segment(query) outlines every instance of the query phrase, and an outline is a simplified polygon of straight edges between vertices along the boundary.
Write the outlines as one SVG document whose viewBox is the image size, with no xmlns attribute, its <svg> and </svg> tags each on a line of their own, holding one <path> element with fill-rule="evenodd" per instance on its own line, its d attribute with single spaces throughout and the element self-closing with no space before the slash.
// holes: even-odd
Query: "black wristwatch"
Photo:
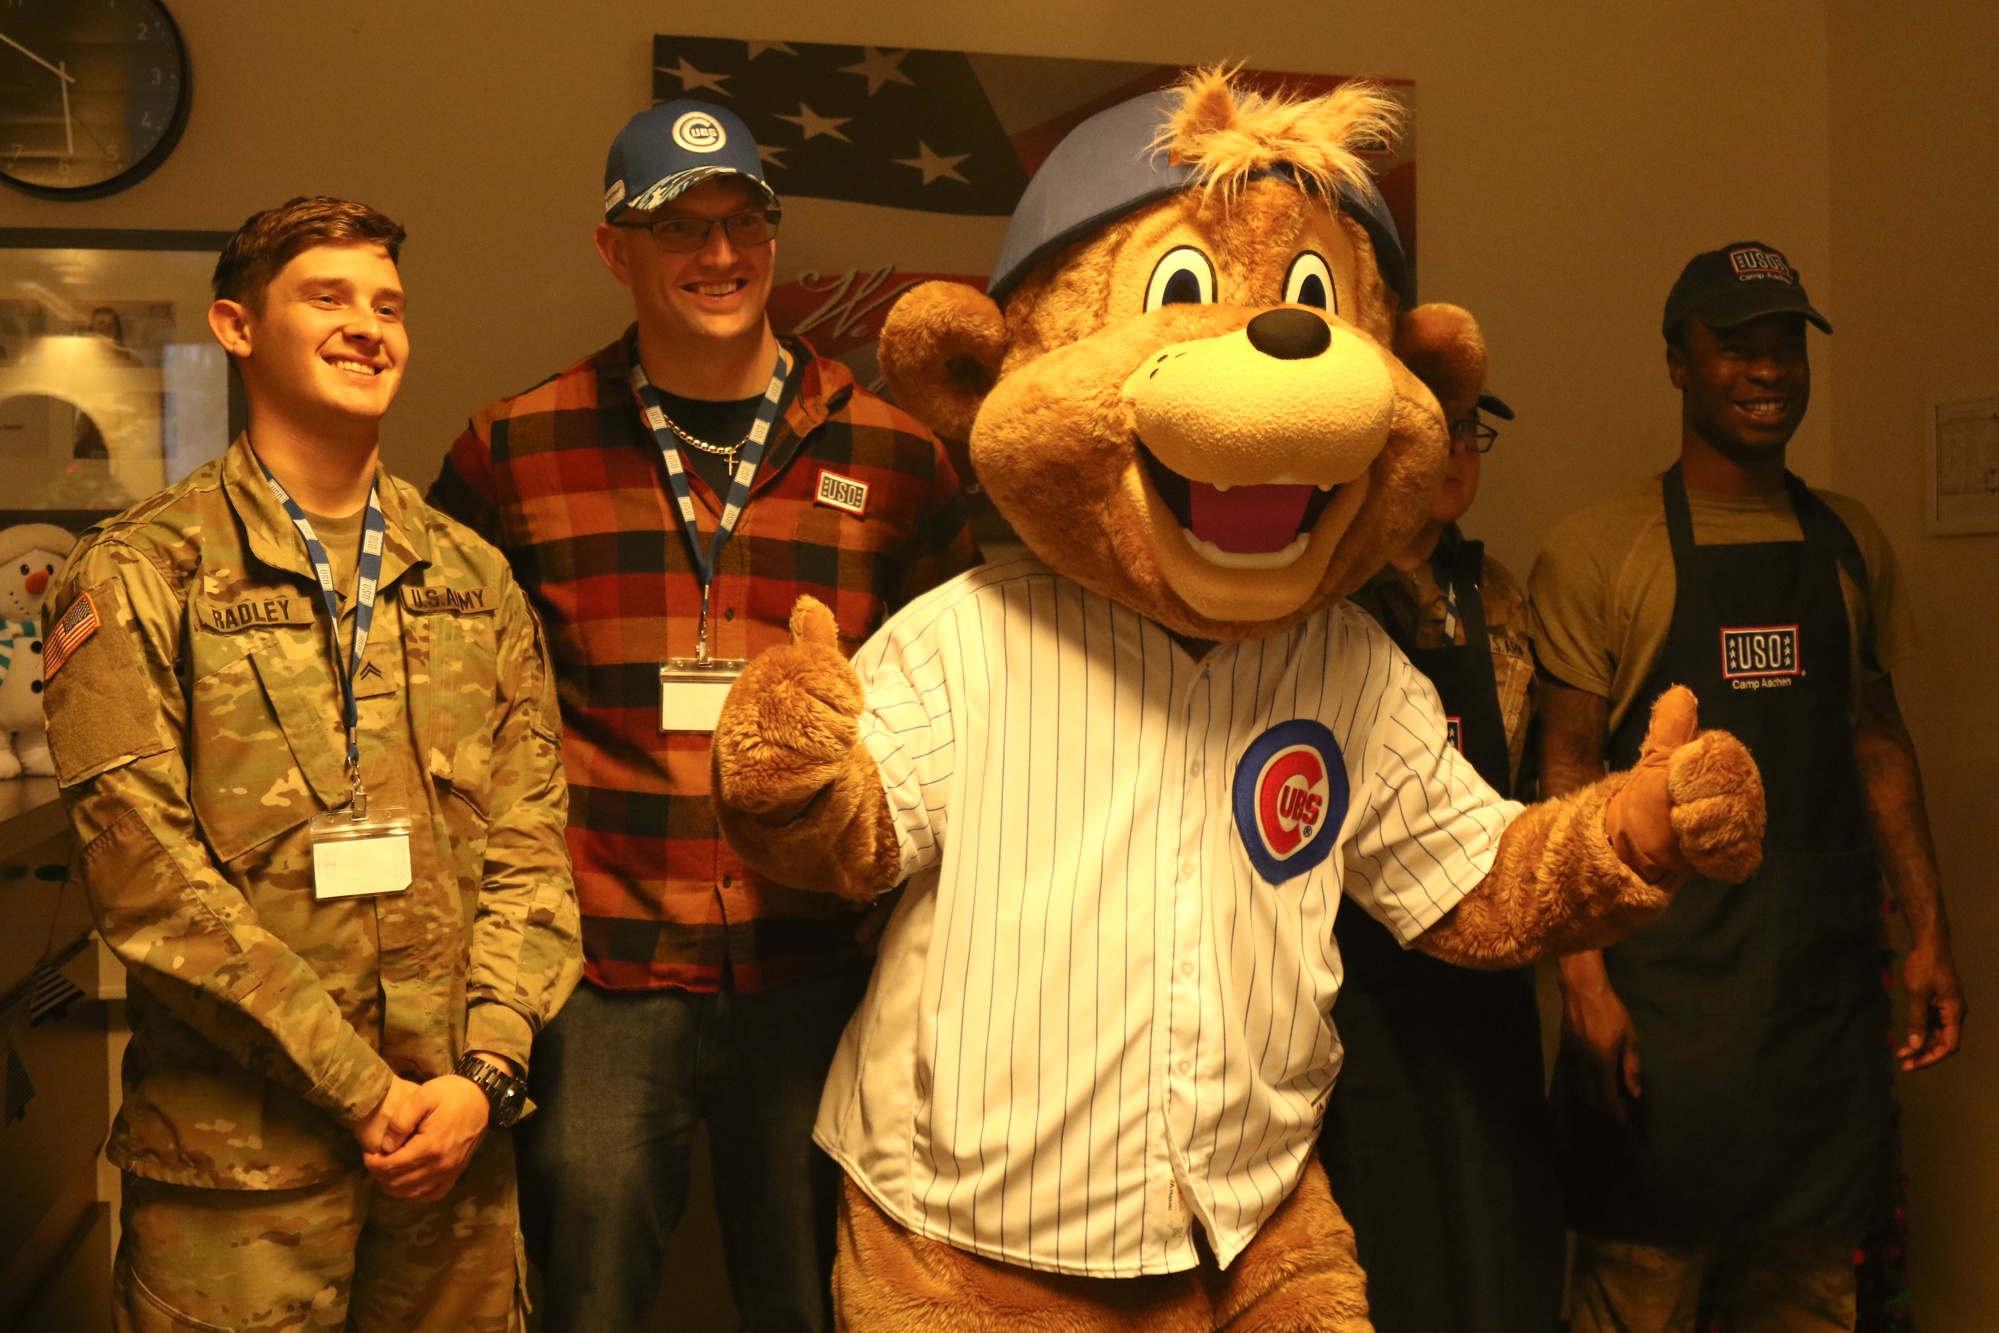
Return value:
<svg viewBox="0 0 1999 1333">
<path fill-rule="evenodd" d="M 491 1128 L 510 1128 L 520 1119 L 527 1102 L 527 1085 L 524 1079 L 512 1076 L 476 1053 L 467 1053 L 458 1063 L 453 1072 L 471 1081 L 484 1092 L 489 1102 Z"/>
</svg>

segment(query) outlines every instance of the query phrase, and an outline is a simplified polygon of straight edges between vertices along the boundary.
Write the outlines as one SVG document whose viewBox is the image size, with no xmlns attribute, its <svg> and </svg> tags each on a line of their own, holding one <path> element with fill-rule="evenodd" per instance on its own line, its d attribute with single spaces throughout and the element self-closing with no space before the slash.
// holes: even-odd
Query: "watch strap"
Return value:
<svg viewBox="0 0 1999 1333">
<path fill-rule="evenodd" d="M 453 1072 L 477 1085 L 488 1099 L 492 1126 L 499 1128 L 509 1128 L 516 1122 L 525 1103 L 525 1080 L 508 1074 L 498 1066 L 475 1053 L 467 1053 L 459 1061 Z"/>
</svg>

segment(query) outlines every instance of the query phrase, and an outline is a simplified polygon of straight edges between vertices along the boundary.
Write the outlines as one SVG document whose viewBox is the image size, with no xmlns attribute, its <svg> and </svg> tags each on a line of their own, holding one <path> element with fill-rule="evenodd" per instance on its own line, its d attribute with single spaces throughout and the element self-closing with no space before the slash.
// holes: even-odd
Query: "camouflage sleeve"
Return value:
<svg viewBox="0 0 1999 1333">
<path fill-rule="evenodd" d="M 499 678 L 502 710 L 495 731 L 484 885 L 476 914 L 467 985 L 468 1006 L 466 1048 L 504 1056 L 525 1070 L 532 1036 L 551 1018 L 577 984 L 582 968 L 579 916 L 566 847 L 567 789 L 560 760 L 560 721 L 552 667 L 539 624 L 518 585 L 507 580 L 500 610 Z"/>
<path fill-rule="evenodd" d="M 182 603 L 173 585 L 143 552 L 115 539 L 100 539 L 73 557 L 46 600 L 51 649 L 45 651 L 47 725 L 58 777 L 82 853 L 83 877 L 95 925 L 138 982 L 183 1021 L 246 1067 L 289 1086 L 345 1123 L 358 1123 L 379 1106 L 394 1075 L 378 1053 L 346 1020 L 312 966 L 261 926 L 250 904 L 213 864 L 191 804 L 184 748 L 189 731 L 188 709 L 176 672 L 182 628 Z"/>
<path fill-rule="evenodd" d="M 959 477 L 944 446 L 926 431 L 923 438 L 933 453 L 933 471 L 903 561 L 904 566 L 892 612 L 924 592 L 981 563 L 982 557 L 972 530 L 969 513 L 961 492 Z"/>
</svg>

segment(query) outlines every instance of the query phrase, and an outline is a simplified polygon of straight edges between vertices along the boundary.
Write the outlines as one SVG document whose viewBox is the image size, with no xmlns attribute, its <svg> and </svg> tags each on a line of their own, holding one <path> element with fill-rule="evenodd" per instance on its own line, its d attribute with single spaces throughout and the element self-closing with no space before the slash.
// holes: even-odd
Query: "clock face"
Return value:
<svg viewBox="0 0 1999 1333">
<path fill-rule="evenodd" d="M 171 151 L 185 123 L 190 100 L 190 74 L 185 48 L 176 25 L 158 0 L 0 0 L 0 179 L 34 195 L 56 198 L 91 198 L 117 191 L 148 175 Z"/>
</svg>

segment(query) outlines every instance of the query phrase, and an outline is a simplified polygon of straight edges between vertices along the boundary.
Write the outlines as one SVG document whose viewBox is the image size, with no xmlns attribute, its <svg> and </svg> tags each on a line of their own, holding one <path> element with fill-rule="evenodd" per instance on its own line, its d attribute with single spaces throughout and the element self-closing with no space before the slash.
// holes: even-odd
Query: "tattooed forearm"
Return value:
<svg viewBox="0 0 1999 1333">
<path fill-rule="evenodd" d="M 1901 716 L 1890 679 L 1885 677 L 1866 685 L 1854 733 L 1854 751 L 1886 882 L 1914 938 L 1933 934 L 1949 934 L 1919 767 L 1912 740 Z"/>
</svg>

